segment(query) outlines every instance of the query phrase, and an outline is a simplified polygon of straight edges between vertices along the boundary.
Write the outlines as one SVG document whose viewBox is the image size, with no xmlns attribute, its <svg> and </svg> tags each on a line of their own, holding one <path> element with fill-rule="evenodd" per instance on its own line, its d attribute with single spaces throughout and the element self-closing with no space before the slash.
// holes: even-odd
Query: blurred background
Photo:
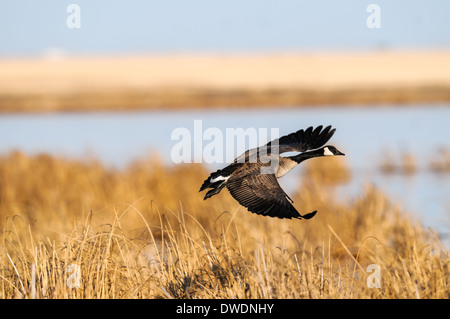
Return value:
<svg viewBox="0 0 450 319">
<path fill-rule="evenodd" d="M 444 1 L 433 0 L 393 1 L 366 1 L 350 0 L 340 3 L 331 0 L 309 1 L 284 0 L 280 2 L 250 0 L 245 2 L 234 0 L 223 3 L 200 0 L 186 2 L 178 0 L 155 1 L 132 0 L 127 2 L 102 0 L 54 1 L 50 0 L 36 1 L 19 0 L 2 3 L 0 17 L 0 52 L 2 56 L 15 57 L 67 54 L 104 54 L 205 52 L 212 53 L 309 51 L 352 50 L 448 49 L 450 24 L 448 17 L 450 4 Z M 77 31 L 67 27 L 66 22 L 69 15 L 66 10 L 71 3 L 80 6 L 80 27 Z M 381 28 L 368 29 L 366 21 L 372 12 L 366 12 L 370 4 L 377 4 L 380 9 Z"/>
<path fill-rule="evenodd" d="M 125 167 L 133 160 L 157 153 L 167 165 L 171 165 L 170 150 L 176 142 L 171 139 L 171 132 L 178 127 L 193 129 L 194 120 L 201 119 L 204 128 L 215 127 L 224 131 L 227 127 L 279 128 L 281 136 L 312 125 L 332 125 L 338 129 L 332 142 L 344 152 L 353 179 L 339 190 L 341 198 L 353 198 L 365 184 L 373 184 L 387 192 L 400 205 L 445 237 L 449 231 L 450 120 L 450 2 L 437 0 L 409 1 L 274 1 L 258 0 L 217 2 L 193 0 L 147 1 L 140 0 L 122 1 L 101 0 L 91 1 L 17 0 L 0 3 L 0 153 L 4 156 L 15 149 L 29 154 L 46 153 L 80 159 L 93 156 L 109 167 Z M 287 189 L 298 187 L 300 170 L 282 182 Z M 217 163 L 206 167 L 213 170 L 224 163 Z"/>
</svg>

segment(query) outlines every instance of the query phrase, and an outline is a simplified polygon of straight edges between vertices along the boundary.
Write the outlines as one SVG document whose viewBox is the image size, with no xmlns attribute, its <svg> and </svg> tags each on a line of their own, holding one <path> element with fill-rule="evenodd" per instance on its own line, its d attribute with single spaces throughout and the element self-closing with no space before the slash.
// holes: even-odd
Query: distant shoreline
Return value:
<svg viewBox="0 0 450 319">
<path fill-rule="evenodd" d="M 91 91 L 78 93 L 46 95 L 47 94 L 18 95 L 10 96 L 0 95 L 0 113 L 66 112 L 117 111 L 185 110 L 216 109 L 264 108 L 287 107 L 298 108 L 303 107 L 342 106 L 367 107 L 387 105 L 392 106 L 427 103 L 432 104 L 450 102 L 450 87 L 435 87 L 398 88 L 358 89 L 351 91 L 340 90 L 332 91 L 283 89 L 254 91 L 246 90 L 212 91 L 186 91 L 182 90 L 158 91 L 129 91 L 95 92 Z"/>
<path fill-rule="evenodd" d="M 196 56 L 155 56 L 72 58 L 57 60 L 36 59 L 32 60 L 0 60 L 0 113 L 43 112 L 179 110 L 214 108 L 255 108 L 351 105 L 357 107 L 380 105 L 394 105 L 450 102 L 450 51 L 435 52 L 418 52 L 331 54 L 297 54 L 221 56 L 200 55 Z"/>
</svg>

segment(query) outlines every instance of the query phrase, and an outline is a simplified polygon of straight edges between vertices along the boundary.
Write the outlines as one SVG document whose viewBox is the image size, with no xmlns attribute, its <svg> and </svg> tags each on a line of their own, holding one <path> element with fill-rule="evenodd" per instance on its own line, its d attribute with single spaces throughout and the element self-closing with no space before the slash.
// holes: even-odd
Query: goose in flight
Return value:
<svg viewBox="0 0 450 319">
<path fill-rule="evenodd" d="M 225 186 L 233 197 L 239 204 L 247 208 L 250 212 L 270 217 L 308 219 L 312 218 L 317 211 L 301 215 L 292 204 L 293 202 L 283 190 L 277 180 L 305 160 L 316 157 L 326 156 L 345 155 L 335 147 L 330 145 L 324 146 L 336 131 L 330 126 L 325 127 L 319 126 L 314 129 L 310 127 L 305 130 L 301 129 L 293 133 L 274 140 L 263 146 L 249 150 L 234 160 L 231 164 L 211 174 L 204 182 L 199 191 L 209 189 L 204 198 L 205 200 L 219 193 Z M 279 155 L 288 152 L 299 152 L 299 154 L 286 157 Z"/>
</svg>

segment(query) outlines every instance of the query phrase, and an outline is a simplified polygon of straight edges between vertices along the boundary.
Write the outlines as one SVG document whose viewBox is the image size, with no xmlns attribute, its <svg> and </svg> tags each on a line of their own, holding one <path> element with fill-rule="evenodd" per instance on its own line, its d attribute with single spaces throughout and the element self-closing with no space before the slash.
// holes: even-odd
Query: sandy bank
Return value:
<svg viewBox="0 0 450 319">
<path fill-rule="evenodd" d="M 435 52 L 400 52 L 317 54 L 228 55 L 184 55 L 62 58 L 54 59 L 0 59 L 0 111 L 7 112 L 33 111 L 120 110 L 217 107 L 287 106 L 351 104 L 355 105 L 450 102 L 450 51 Z"/>
</svg>

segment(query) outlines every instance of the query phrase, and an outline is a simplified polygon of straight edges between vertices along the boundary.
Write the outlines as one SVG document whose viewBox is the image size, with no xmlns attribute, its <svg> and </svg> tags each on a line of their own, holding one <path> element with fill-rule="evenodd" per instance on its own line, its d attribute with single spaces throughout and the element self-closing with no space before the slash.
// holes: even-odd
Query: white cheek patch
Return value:
<svg viewBox="0 0 450 319">
<path fill-rule="evenodd" d="M 333 156 L 334 154 L 330 151 L 328 147 L 325 147 L 324 150 L 324 155 L 327 156 Z"/>
<path fill-rule="evenodd" d="M 211 178 L 210 181 L 212 183 L 214 183 L 220 181 L 224 181 L 228 180 L 230 176 L 226 177 L 223 176 L 219 176 L 215 178 Z"/>
</svg>

